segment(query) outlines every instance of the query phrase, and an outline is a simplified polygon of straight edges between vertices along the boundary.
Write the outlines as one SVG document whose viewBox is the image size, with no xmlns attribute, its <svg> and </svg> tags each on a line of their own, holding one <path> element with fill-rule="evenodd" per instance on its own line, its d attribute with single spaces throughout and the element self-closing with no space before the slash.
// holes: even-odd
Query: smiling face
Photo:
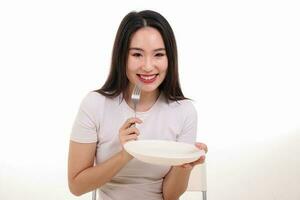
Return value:
<svg viewBox="0 0 300 200">
<path fill-rule="evenodd" d="M 168 65 L 168 59 L 166 53 L 165 46 L 161 35 L 157 29 L 150 27 L 143 27 L 133 34 L 130 42 L 127 62 L 126 73 L 127 77 L 129 80 L 129 87 L 133 88 L 135 84 L 142 84 L 142 91 L 148 93 L 154 93 L 158 91 L 158 87 L 163 81 L 166 76 Z"/>
</svg>

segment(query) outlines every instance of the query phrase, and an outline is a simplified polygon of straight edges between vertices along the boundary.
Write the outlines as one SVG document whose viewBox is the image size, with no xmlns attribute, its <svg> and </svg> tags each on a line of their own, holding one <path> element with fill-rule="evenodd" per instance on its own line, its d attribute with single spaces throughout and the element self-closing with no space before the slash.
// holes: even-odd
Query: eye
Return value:
<svg viewBox="0 0 300 200">
<path fill-rule="evenodd" d="M 154 55 L 157 57 L 162 57 L 166 55 L 163 53 L 158 53 Z"/>
<path fill-rule="evenodd" d="M 139 53 L 133 53 L 132 56 L 137 57 L 141 57 L 143 55 Z"/>
</svg>

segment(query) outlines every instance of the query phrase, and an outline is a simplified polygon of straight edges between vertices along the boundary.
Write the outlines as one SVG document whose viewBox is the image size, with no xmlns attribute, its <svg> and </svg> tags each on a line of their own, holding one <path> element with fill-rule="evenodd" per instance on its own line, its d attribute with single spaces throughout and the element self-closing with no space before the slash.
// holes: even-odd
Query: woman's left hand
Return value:
<svg viewBox="0 0 300 200">
<path fill-rule="evenodd" d="M 206 155 L 202 156 L 197 160 L 193 162 L 184 164 L 179 167 L 182 167 L 186 169 L 191 169 L 196 165 L 201 164 L 205 162 L 205 156 Z M 204 150 L 206 154 L 208 151 L 208 149 L 206 144 L 202 143 L 195 143 L 195 146 L 201 150 Z"/>
</svg>

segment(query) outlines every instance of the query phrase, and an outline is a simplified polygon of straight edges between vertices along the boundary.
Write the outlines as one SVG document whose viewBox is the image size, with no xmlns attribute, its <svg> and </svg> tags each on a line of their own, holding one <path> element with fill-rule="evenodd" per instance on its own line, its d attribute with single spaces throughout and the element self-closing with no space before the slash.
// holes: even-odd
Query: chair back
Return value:
<svg viewBox="0 0 300 200">
<path fill-rule="evenodd" d="M 206 167 L 206 163 L 204 163 L 200 165 L 196 165 L 192 171 L 190 176 L 188 186 L 187 191 L 206 191 L 207 189 L 207 184 Z"/>
</svg>

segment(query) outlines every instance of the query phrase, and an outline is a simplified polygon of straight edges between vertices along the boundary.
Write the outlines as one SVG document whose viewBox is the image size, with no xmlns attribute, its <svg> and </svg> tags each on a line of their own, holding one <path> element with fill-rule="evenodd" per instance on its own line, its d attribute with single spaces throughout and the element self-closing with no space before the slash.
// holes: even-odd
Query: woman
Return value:
<svg viewBox="0 0 300 200">
<path fill-rule="evenodd" d="M 197 161 L 180 166 L 169 167 L 149 164 L 138 161 L 124 150 L 123 145 L 130 140 L 143 139 L 151 139 L 170 140 L 195 144 L 196 137 L 197 113 L 190 100 L 185 98 L 180 88 L 177 64 L 177 49 L 174 34 L 167 20 L 157 12 L 147 10 L 139 12 L 132 12 L 125 16 L 120 25 L 117 33 L 113 49 L 111 69 L 107 80 L 101 89 L 89 93 L 82 102 L 72 130 L 70 143 L 68 177 L 70 191 L 77 196 L 99 188 L 99 196 L 104 200 L 130 200 L 134 199 L 153 200 L 176 200 L 186 190 L 190 172 L 194 165 L 203 163 L 205 159 L 204 155 Z M 136 108 L 138 116 L 134 117 L 133 103 L 130 97 L 135 85 L 140 85 L 142 90 L 140 100 Z M 206 144 L 196 143 L 197 148 L 207 150 Z M 92 165 L 96 156 L 96 166 Z"/>
</svg>

